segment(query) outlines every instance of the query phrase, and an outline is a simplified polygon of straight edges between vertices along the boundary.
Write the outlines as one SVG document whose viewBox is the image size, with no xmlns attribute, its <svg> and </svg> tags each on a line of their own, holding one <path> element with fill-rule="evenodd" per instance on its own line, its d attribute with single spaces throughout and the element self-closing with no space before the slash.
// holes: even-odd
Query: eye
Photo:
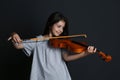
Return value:
<svg viewBox="0 0 120 80">
<path fill-rule="evenodd" d="M 58 25 L 58 29 L 59 28 L 62 26 Z"/>
<path fill-rule="evenodd" d="M 65 27 L 61 25 L 57 25 L 58 28 L 63 28 Z"/>
</svg>

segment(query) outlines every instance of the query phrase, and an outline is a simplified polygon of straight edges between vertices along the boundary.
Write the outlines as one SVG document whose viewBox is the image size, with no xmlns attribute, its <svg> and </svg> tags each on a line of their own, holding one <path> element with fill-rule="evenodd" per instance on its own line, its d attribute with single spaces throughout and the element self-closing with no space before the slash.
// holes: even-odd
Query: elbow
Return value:
<svg viewBox="0 0 120 80">
<path fill-rule="evenodd" d="M 64 57 L 64 61 L 68 62 L 73 60 L 70 60 L 67 56 L 65 59 Z"/>
<path fill-rule="evenodd" d="M 68 62 L 71 61 L 72 61 L 72 59 L 68 53 L 64 54 L 63 57 L 64 61 Z"/>
</svg>

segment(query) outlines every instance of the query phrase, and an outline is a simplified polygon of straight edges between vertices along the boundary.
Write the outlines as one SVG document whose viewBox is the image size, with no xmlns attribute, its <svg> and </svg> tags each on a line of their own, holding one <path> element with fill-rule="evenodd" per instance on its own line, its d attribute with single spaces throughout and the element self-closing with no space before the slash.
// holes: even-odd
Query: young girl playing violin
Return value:
<svg viewBox="0 0 120 80">
<path fill-rule="evenodd" d="M 49 45 L 49 40 L 45 40 L 36 42 L 28 42 L 32 40 L 27 40 L 23 41 L 17 33 L 13 33 L 11 36 L 12 41 L 16 49 L 23 49 L 23 50 L 27 56 L 31 56 L 29 55 L 33 54 L 32 67 L 31 71 L 30 80 L 71 80 L 71 78 L 69 72 L 65 63 L 65 61 L 72 61 L 86 56 L 90 54 L 92 54 L 96 52 L 96 48 L 93 47 L 95 46 L 88 46 L 87 50 L 78 54 L 70 55 L 67 50 L 65 50 L 58 48 L 54 48 Z M 45 30 L 43 34 L 36 37 L 39 38 L 55 37 L 60 36 L 67 36 L 68 34 L 68 22 L 66 18 L 62 14 L 58 12 L 55 12 L 50 15 L 46 24 Z"/>
</svg>

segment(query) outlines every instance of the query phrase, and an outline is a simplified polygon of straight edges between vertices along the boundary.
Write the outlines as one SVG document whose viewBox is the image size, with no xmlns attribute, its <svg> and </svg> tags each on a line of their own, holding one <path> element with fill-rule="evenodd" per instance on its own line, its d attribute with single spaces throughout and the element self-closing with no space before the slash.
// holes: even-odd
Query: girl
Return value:
<svg viewBox="0 0 120 80">
<path fill-rule="evenodd" d="M 33 53 L 32 67 L 31 72 L 30 80 L 71 80 L 71 78 L 66 65 L 65 62 L 66 61 L 70 61 L 78 59 L 84 57 L 88 55 L 96 52 L 96 48 L 92 47 L 94 46 L 89 46 L 86 52 L 83 52 L 79 54 L 69 55 L 71 54 L 67 53 L 69 52 L 62 49 L 56 48 L 51 47 L 48 43 L 49 43 L 49 40 L 40 41 L 38 42 L 34 42 L 30 43 L 31 40 L 22 41 L 20 37 L 17 33 L 14 33 L 11 35 L 12 41 L 16 49 L 23 49 L 23 50 L 27 56 L 29 56 Z M 39 36 L 36 37 L 40 38 L 44 38 L 58 36 L 64 36 L 68 35 L 68 23 L 66 17 L 64 17 L 61 13 L 57 12 L 55 12 L 51 14 L 48 19 L 45 30 L 43 34 Z"/>
</svg>

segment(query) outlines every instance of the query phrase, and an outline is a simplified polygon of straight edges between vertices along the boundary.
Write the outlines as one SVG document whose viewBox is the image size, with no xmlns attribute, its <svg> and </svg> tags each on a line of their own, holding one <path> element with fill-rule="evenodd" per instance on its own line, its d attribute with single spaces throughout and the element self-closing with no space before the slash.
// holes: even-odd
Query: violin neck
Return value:
<svg viewBox="0 0 120 80">
<path fill-rule="evenodd" d="M 72 42 L 82 46 L 87 48 L 89 45 L 85 44 L 81 42 L 72 41 Z M 97 51 L 99 54 L 100 50 L 97 49 L 96 53 Z"/>
<path fill-rule="evenodd" d="M 72 42 L 82 46 L 87 48 L 89 46 L 85 44 L 84 44 L 81 42 L 72 41 Z"/>
</svg>

